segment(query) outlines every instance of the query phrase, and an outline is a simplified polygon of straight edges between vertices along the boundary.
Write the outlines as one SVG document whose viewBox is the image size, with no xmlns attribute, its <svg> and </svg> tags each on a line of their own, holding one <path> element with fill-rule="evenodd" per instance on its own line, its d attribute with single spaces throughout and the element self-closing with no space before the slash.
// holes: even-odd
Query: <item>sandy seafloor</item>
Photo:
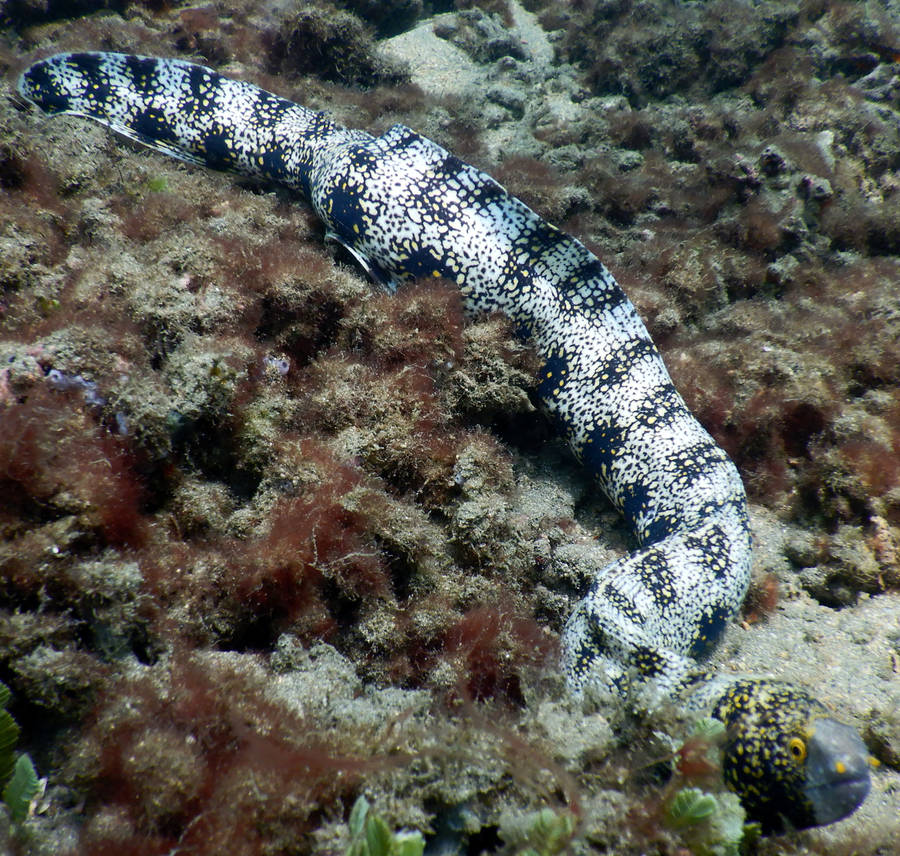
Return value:
<svg viewBox="0 0 900 856">
<path fill-rule="evenodd" d="M 674 788 L 655 763 L 670 757 L 689 727 L 675 709 L 639 715 L 610 700 L 573 704 L 554 665 L 559 629 L 594 570 L 629 549 L 629 537 L 530 404 L 534 362 L 496 318 L 463 323 L 452 291 L 421 285 L 386 299 L 323 236 L 310 211 L 289 193 L 173 162 L 76 118 L 49 121 L 14 98 L 14 78 L 29 61 L 60 50 L 103 49 L 192 58 L 378 133 L 399 120 L 485 169 L 599 254 L 636 302 L 689 404 L 736 461 L 747 483 L 757 549 L 750 600 L 710 662 L 710 668 L 776 676 L 808 687 L 860 731 L 879 763 L 868 800 L 852 818 L 830 827 L 760 840 L 750 853 L 900 854 L 900 8 L 894 3 L 600 3 L 500 2 L 459 12 L 410 0 L 382 3 L 81 4 L 72 19 L 51 3 L 0 4 L 0 61 L 5 73 L 0 122 L 0 675 L 45 788 L 26 824 L 12 827 L 0 808 L 0 845 L 6 853 L 344 853 L 349 806 L 363 792 L 391 824 L 426 831 L 430 853 L 522 852 L 515 833 L 526 813 L 546 806 L 579 819 L 568 853 L 681 853 L 689 845 L 660 819 Z"/>
</svg>

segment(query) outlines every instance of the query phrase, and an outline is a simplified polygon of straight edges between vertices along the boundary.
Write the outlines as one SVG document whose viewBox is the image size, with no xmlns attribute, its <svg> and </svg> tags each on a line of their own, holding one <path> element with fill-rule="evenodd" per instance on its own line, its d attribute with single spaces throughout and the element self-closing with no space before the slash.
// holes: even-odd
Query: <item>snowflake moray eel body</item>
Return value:
<svg viewBox="0 0 900 856">
<path fill-rule="evenodd" d="M 576 695 L 592 684 L 624 695 L 636 687 L 712 714 L 726 725 L 723 768 L 726 784 L 739 795 L 748 815 L 769 830 L 827 824 L 850 814 L 864 801 L 870 786 L 868 752 L 855 730 L 829 717 L 825 707 L 802 690 L 769 679 L 727 678 L 705 673 L 698 661 L 713 647 L 742 602 L 749 580 L 751 548 L 745 493 L 737 469 L 685 406 L 636 310 L 606 268 L 579 241 L 551 226 L 486 175 L 405 126 L 396 125 L 379 137 L 337 126 L 327 116 L 185 61 L 103 53 L 60 54 L 32 64 L 19 80 L 19 93 L 48 113 L 84 115 L 152 148 L 193 163 L 265 178 L 303 192 L 327 226 L 329 235 L 344 244 L 374 278 L 388 286 L 417 277 L 438 276 L 457 282 L 469 312 L 500 311 L 507 315 L 543 360 L 538 395 L 574 451 L 633 529 L 640 548 L 600 570 L 564 628 L 564 669 Z"/>
</svg>

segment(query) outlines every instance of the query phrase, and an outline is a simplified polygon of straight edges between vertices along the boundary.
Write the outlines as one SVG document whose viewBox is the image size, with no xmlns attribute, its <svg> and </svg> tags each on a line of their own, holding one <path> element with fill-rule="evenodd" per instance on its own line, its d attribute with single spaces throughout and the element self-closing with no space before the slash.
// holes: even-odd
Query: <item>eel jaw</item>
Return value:
<svg viewBox="0 0 900 856">
<path fill-rule="evenodd" d="M 871 785 L 869 772 L 870 764 L 868 750 L 856 730 L 850 726 L 830 718 L 822 718 L 815 721 L 813 734 L 809 739 L 807 749 L 805 794 L 812 806 L 816 824 L 823 825 L 838 821 L 853 813 L 867 797 Z"/>
</svg>

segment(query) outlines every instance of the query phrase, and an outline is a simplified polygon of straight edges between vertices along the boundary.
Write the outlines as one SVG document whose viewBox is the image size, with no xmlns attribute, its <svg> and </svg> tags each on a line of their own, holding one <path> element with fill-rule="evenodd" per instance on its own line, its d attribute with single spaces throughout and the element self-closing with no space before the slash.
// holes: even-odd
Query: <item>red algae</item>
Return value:
<svg viewBox="0 0 900 856">
<path fill-rule="evenodd" d="M 558 654 L 557 647 L 541 625 L 534 621 L 525 619 L 512 610 L 499 607 L 479 607 L 469 611 L 449 629 L 445 644 L 446 652 L 450 659 L 459 663 L 460 672 L 455 692 L 465 701 L 484 702 L 490 700 L 521 707 L 524 703 L 521 684 L 523 668 L 532 667 L 550 660 L 552 654 Z"/>
<path fill-rule="evenodd" d="M 178 846 L 196 853 L 265 853 L 280 836 L 300 843 L 314 829 L 320 808 L 352 790 L 355 779 L 376 767 L 372 762 L 346 755 L 309 734 L 307 724 L 283 707 L 262 700 L 261 676 L 214 659 L 203 661 L 178 653 L 168 666 L 155 666 L 145 677 L 120 679 L 112 688 L 71 765 L 82 768 L 95 781 L 94 798 L 105 806 L 85 827 L 79 852 L 94 854 L 123 848 L 130 852 L 165 853 Z"/>
<path fill-rule="evenodd" d="M 80 516 L 86 529 L 95 531 L 101 542 L 116 547 L 139 546 L 143 539 L 143 527 L 139 510 L 141 495 L 140 481 L 127 442 L 110 435 L 67 395 L 38 386 L 21 403 L 9 404 L 3 410 L 3 433 L 0 439 L 0 484 L 5 494 L 7 508 L 34 516 L 38 521 L 73 513 Z"/>
</svg>

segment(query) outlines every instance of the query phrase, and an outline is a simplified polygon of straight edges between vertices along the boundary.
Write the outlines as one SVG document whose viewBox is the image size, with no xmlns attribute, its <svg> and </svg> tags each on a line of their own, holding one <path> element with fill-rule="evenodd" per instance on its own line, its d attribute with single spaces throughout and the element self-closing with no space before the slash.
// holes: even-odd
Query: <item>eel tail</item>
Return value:
<svg viewBox="0 0 900 856">
<path fill-rule="evenodd" d="M 309 195 L 311 174 L 322 156 L 338 144 L 370 136 L 362 132 L 345 130 L 325 115 L 279 97 L 245 82 L 226 78 L 211 69 L 184 61 L 106 52 L 61 53 L 32 64 L 18 79 L 18 93 L 48 114 L 72 114 L 90 117 L 128 138 L 186 162 L 274 181 Z"/>
</svg>

